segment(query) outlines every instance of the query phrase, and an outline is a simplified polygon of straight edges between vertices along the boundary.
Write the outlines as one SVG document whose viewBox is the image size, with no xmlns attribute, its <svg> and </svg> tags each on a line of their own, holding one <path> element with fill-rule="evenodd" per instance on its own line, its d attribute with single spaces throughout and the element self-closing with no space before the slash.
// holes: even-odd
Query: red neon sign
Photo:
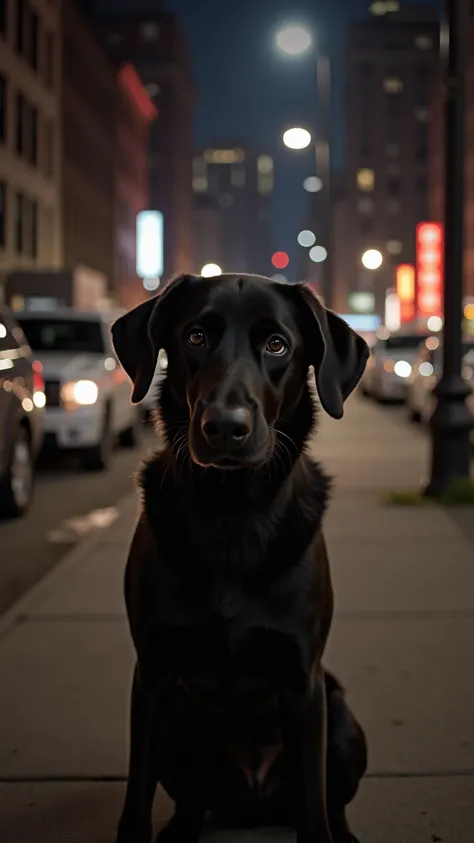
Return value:
<svg viewBox="0 0 474 843">
<path fill-rule="evenodd" d="M 420 316 L 427 318 L 433 315 L 443 316 L 444 257 L 444 231 L 442 223 L 430 222 L 417 224 L 416 235 L 416 265 L 417 287 L 417 308 Z"/>
<path fill-rule="evenodd" d="M 415 296 L 416 292 L 415 283 L 415 267 L 410 264 L 401 264 L 396 267 L 396 291 L 400 304 L 400 320 L 403 325 L 412 321 L 415 316 Z"/>
</svg>

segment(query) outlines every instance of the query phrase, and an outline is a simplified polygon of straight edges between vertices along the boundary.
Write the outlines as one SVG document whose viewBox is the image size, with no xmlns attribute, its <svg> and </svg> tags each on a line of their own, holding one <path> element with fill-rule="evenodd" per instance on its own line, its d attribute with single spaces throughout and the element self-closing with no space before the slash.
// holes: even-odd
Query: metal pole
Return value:
<svg viewBox="0 0 474 843">
<path fill-rule="evenodd" d="M 321 265 L 323 281 L 321 290 L 326 307 L 332 308 L 333 299 L 333 286 L 332 282 L 333 268 L 332 230 L 332 178 L 331 155 L 331 67 L 329 57 L 325 55 L 317 56 L 317 74 L 318 96 L 320 111 L 320 128 L 315 146 L 317 174 L 322 179 L 322 188 L 319 201 L 320 217 L 321 244 L 327 251 L 327 258 Z"/>
<path fill-rule="evenodd" d="M 437 402 L 430 422 L 432 437 L 431 474 L 425 494 L 435 496 L 445 491 L 456 477 L 468 477 L 470 473 L 470 433 L 473 421 L 465 400 L 470 392 L 462 377 L 462 316 L 463 294 L 465 132 L 466 82 L 468 55 L 469 0 L 446 0 L 446 33 L 449 40 L 445 70 L 444 91 L 445 151 L 444 242 L 444 305 L 443 368 L 441 377 L 434 391 Z"/>
</svg>

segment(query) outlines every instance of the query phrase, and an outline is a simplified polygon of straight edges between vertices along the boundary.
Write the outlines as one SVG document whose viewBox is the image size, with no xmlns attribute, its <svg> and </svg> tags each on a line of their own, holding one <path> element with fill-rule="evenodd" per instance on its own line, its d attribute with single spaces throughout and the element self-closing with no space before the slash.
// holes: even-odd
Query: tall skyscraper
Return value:
<svg viewBox="0 0 474 843">
<path fill-rule="evenodd" d="M 249 272 L 268 274 L 272 272 L 271 259 L 271 212 L 270 205 L 274 182 L 274 165 L 272 157 L 266 154 L 257 154 L 238 144 L 228 144 L 202 150 L 195 156 L 193 164 L 193 187 L 195 195 L 195 208 L 197 261 L 200 269 L 207 262 L 217 263 L 224 271 Z"/>
<path fill-rule="evenodd" d="M 395 0 L 378 0 L 371 4 L 368 20 L 351 25 L 347 48 L 346 126 L 347 144 L 347 229 L 345 242 L 334 247 L 346 249 L 347 301 L 350 306 L 350 294 L 358 291 L 373 293 L 375 310 L 383 316 L 385 291 L 392 286 L 396 264 L 415 261 L 415 226 L 428 215 L 427 173 L 431 91 L 439 65 L 439 24 L 435 11 L 427 5 L 403 5 Z M 372 271 L 364 269 L 361 256 L 368 249 L 378 249 L 384 258 L 381 267 Z"/>
<path fill-rule="evenodd" d="M 193 155 L 192 124 L 195 96 L 192 83 L 187 44 L 176 17 L 160 10 L 160 3 L 149 4 L 139 3 L 131 11 L 115 12 L 122 5 L 91 0 L 84 0 L 108 55 L 119 66 L 124 63 L 131 63 L 136 69 L 140 78 L 158 110 L 158 118 L 151 124 L 149 170 L 150 174 L 149 189 L 150 209 L 162 211 L 164 218 L 164 273 L 166 277 L 177 273 L 195 271 L 194 248 L 192 179 L 192 159 Z"/>
</svg>

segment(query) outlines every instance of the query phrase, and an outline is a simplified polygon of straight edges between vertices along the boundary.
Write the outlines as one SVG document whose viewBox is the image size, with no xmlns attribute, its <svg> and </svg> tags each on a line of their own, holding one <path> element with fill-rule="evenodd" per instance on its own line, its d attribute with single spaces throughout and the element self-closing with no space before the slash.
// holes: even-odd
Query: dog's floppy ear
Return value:
<svg viewBox="0 0 474 843">
<path fill-rule="evenodd" d="M 304 327 L 304 339 L 309 351 L 310 364 L 314 366 L 317 389 L 322 406 L 329 415 L 336 419 L 342 418 L 344 410 L 343 406 L 344 402 L 358 384 L 363 374 L 370 352 L 367 344 L 345 321 L 332 311 L 324 307 L 312 290 L 304 284 L 289 285 L 300 298 L 300 302 L 305 312 Z"/>
<path fill-rule="evenodd" d="M 192 279 L 188 276 L 179 276 L 162 290 L 160 294 L 146 301 L 119 318 L 112 326 L 112 340 L 119 361 L 133 383 L 132 402 L 137 404 L 145 397 L 152 382 L 160 349 L 165 347 L 171 313 L 183 293 L 186 283 Z"/>
</svg>

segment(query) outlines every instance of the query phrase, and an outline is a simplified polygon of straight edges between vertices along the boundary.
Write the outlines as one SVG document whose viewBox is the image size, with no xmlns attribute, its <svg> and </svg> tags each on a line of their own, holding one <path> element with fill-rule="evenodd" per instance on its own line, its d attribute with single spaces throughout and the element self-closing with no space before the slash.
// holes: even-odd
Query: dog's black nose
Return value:
<svg viewBox="0 0 474 843">
<path fill-rule="evenodd" d="M 207 441 L 213 448 L 225 451 L 234 450 L 243 444 L 248 438 L 252 431 L 253 424 L 251 411 L 243 406 L 237 406 L 231 407 L 215 403 L 210 405 L 204 410 L 201 421 L 201 429 Z"/>
</svg>

